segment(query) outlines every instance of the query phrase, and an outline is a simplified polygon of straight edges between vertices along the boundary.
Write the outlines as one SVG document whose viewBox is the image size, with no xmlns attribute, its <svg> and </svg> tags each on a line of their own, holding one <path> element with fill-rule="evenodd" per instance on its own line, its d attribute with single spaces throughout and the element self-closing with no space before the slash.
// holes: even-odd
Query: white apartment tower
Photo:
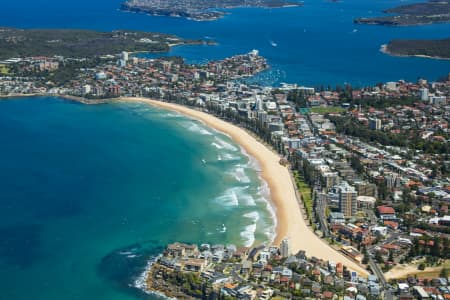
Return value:
<svg viewBox="0 0 450 300">
<path fill-rule="evenodd" d="M 343 182 L 338 186 L 339 204 L 339 211 L 344 214 L 345 217 L 351 217 L 356 214 L 357 206 L 357 193 L 354 187 L 349 185 L 347 182 Z"/>
<path fill-rule="evenodd" d="M 282 240 L 280 247 L 280 252 L 282 257 L 285 258 L 290 256 L 291 252 L 290 246 L 289 244 L 289 240 L 290 239 L 286 238 Z"/>
</svg>

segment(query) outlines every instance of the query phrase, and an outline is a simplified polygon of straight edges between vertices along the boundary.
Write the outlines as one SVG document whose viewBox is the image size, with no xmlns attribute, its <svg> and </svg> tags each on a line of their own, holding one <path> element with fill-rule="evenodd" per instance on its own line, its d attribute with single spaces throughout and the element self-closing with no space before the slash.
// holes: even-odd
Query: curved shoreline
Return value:
<svg viewBox="0 0 450 300">
<path fill-rule="evenodd" d="M 145 103 L 157 107 L 174 111 L 201 121 L 206 125 L 227 135 L 243 148 L 249 155 L 255 158 L 261 168 L 261 177 L 269 185 L 271 205 L 275 208 L 276 218 L 276 236 L 272 243 L 278 246 L 284 238 L 289 237 L 291 252 L 295 253 L 303 249 L 309 257 L 313 256 L 327 261 L 340 262 L 350 269 L 364 276 L 369 274 L 365 268 L 330 246 L 327 242 L 318 237 L 306 223 L 302 212 L 292 176 L 287 168 L 279 164 L 280 156 L 257 140 L 245 130 L 210 114 L 177 104 L 139 97 L 125 97 L 106 99 L 99 101 L 87 101 L 83 98 L 60 95 L 29 94 L 22 97 L 34 97 L 45 96 L 60 98 L 84 104 L 93 105 L 118 101 Z M 12 100 L 21 97 L 21 95 L 8 95 L 0 98 L 6 100 Z"/>
<path fill-rule="evenodd" d="M 308 256 L 314 256 L 326 260 L 337 262 L 341 262 L 349 268 L 363 275 L 369 274 L 363 267 L 332 248 L 328 244 L 313 233 L 306 223 L 302 214 L 296 195 L 292 178 L 287 168 L 279 164 L 280 156 L 269 149 L 243 129 L 218 118 L 212 115 L 183 106 L 172 103 L 158 101 L 146 98 L 135 98 L 124 97 L 116 99 L 119 101 L 125 101 L 146 103 L 161 108 L 175 111 L 199 120 L 211 127 L 230 136 L 234 141 L 244 148 L 247 153 L 256 159 L 261 167 L 261 177 L 269 184 L 271 201 L 276 209 L 277 224 L 276 231 L 276 236 L 273 242 L 274 245 L 279 245 L 282 239 L 288 237 L 290 241 L 291 250 L 294 254 L 300 250 L 304 250 Z"/>
<path fill-rule="evenodd" d="M 438 60 L 450 60 L 450 58 L 435 56 L 422 55 L 420 54 L 411 55 L 397 54 L 392 52 L 388 50 L 388 45 L 386 44 L 382 44 L 380 47 L 380 52 L 382 52 L 384 54 L 395 57 L 399 57 L 410 58 L 412 57 L 429 59 Z"/>
</svg>

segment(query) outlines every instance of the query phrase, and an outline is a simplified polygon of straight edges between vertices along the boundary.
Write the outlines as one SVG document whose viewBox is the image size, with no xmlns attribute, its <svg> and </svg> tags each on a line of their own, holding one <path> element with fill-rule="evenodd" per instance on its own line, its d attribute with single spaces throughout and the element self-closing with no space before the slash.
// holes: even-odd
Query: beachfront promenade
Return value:
<svg viewBox="0 0 450 300">
<path fill-rule="evenodd" d="M 158 107 L 175 111 L 202 121 L 207 125 L 230 136 L 236 142 L 242 146 L 248 154 L 254 157 L 259 162 L 262 171 L 261 174 L 263 178 L 268 184 L 270 188 L 271 200 L 276 209 L 277 223 L 277 234 L 273 244 L 279 245 L 282 239 L 286 237 L 290 239 L 291 248 L 294 253 L 300 250 L 304 250 L 308 256 L 314 256 L 326 260 L 337 262 L 341 262 L 350 269 L 355 271 L 362 275 L 367 275 L 368 273 L 363 267 L 345 256 L 331 247 L 324 241 L 313 233 L 308 226 L 302 213 L 293 183 L 292 178 L 287 168 L 279 163 L 280 157 L 275 153 L 258 141 L 245 130 L 209 114 L 179 105 L 145 98 L 129 98 L 123 97 L 120 101 L 134 101 L 146 103 Z"/>
</svg>

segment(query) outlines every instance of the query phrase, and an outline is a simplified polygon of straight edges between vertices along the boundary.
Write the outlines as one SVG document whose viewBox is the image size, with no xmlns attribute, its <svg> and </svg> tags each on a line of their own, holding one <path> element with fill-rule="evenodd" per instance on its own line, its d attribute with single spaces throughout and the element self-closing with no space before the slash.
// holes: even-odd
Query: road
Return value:
<svg viewBox="0 0 450 300">
<path fill-rule="evenodd" d="M 384 274 L 380 268 L 375 262 L 371 256 L 369 256 L 369 260 L 368 260 L 370 268 L 372 269 L 373 273 L 377 276 L 380 283 L 385 290 L 387 287 L 387 282 L 384 276 Z"/>
</svg>

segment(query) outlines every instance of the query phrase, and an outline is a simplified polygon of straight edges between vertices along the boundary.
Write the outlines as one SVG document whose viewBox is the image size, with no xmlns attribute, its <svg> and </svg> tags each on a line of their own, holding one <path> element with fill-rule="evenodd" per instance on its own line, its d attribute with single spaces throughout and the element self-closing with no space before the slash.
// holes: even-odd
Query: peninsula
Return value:
<svg viewBox="0 0 450 300">
<path fill-rule="evenodd" d="M 80 58 L 105 55 L 113 53 L 119 53 L 123 51 L 132 52 L 167 52 L 172 44 L 199 44 L 204 42 L 197 40 L 185 40 L 173 35 L 159 33 L 119 30 L 108 32 L 103 32 L 87 30 L 57 29 L 30 29 L 0 28 L 0 59 L 6 59 L 14 57 L 47 56 L 60 56 L 76 58 Z"/>
<path fill-rule="evenodd" d="M 300 6 L 304 4 L 302 2 L 298 2 L 282 0 L 206 0 L 169 0 L 165 1 L 153 0 L 129 0 L 121 4 L 121 10 L 142 13 L 146 13 L 151 15 L 160 16 L 181 17 L 198 21 L 210 21 L 222 18 L 227 13 L 221 10 L 224 9 L 230 9 L 240 7 L 282 8 L 283 7 Z"/>
<path fill-rule="evenodd" d="M 394 40 L 390 41 L 387 45 L 383 45 L 381 50 L 385 53 L 396 56 L 412 56 L 432 58 L 441 59 L 450 59 L 450 38 L 445 39 L 433 40 Z"/>
<path fill-rule="evenodd" d="M 354 20 L 354 23 L 359 24 L 373 24 L 378 25 L 399 26 L 418 25 L 450 22 L 450 3 L 447 1 L 431 1 L 427 2 L 408 4 L 385 10 L 384 13 L 391 14 L 396 14 L 391 16 L 384 16 L 368 18 L 358 18 Z"/>
<path fill-rule="evenodd" d="M 419 290 L 436 296 L 437 276 L 446 277 L 447 268 L 444 259 L 450 259 L 450 216 L 447 211 L 450 198 L 450 169 L 448 158 L 450 151 L 449 124 L 450 74 L 441 80 L 432 82 L 420 78 L 417 82 L 390 82 L 362 88 L 348 86 L 324 89 L 283 84 L 278 88 L 246 83 L 245 79 L 270 68 L 267 61 L 256 49 L 250 52 L 199 65 L 188 64 L 179 58 L 164 57 L 151 59 L 129 56 L 127 52 L 113 53 L 103 58 L 92 58 L 86 66 L 87 58 L 78 59 L 69 57 L 21 57 L 0 62 L 0 96 L 9 97 L 20 95 L 47 95 L 67 97 L 88 104 L 96 104 L 108 101 L 137 101 L 176 111 L 195 118 L 228 135 L 259 162 L 262 178 L 268 183 L 272 204 L 276 207 L 277 235 L 270 245 L 251 245 L 256 253 L 237 257 L 233 247 L 210 246 L 212 257 L 206 259 L 209 250 L 183 255 L 196 247 L 177 244 L 167 250 L 181 251 L 179 257 L 169 254 L 169 259 L 146 269 L 144 288 L 161 291 L 169 296 L 173 292 L 189 295 L 188 299 L 197 297 L 215 280 L 224 285 L 215 291 L 225 292 L 232 297 L 247 292 L 256 293 L 273 290 L 275 295 L 299 300 L 310 294 L 327 299 L 333 299 L 331 288 L 345 286 L 347 295 L 354 294 L 355 288 L 364 297 L 391 299 L 394 293 L 405 297 Z M 415 277 L 407 277 L 411 286 L 400 285 L 394 290 L 387 280 L 401 276 L 411 270 L 420 272 L 428 266 L 444 275 L 432 274 L 430 284 L 418 285 Z M 342 265 L 343 282 L 327 275 L 337 271 L 338 264 Z M 305 271 L 297 262 L 310 266 Z M 366 268 L 370 268 L 374 275 L 367 276 Z M 352 270 L 349 281 L 345 269 Z M 262 266 L 264 250 L 267 264 Z M 225 254 L 232 257 L 231 261 L 225 260 Z"/>
<path fill-rule="evenodd" d="M 199 246 L 177 242 L 167 245 L 165 250 L 160 256 L 150 263 L 140 278 L 136 281 L 135 285 L 147 293 L 152 293 L 178 299 L 303 299 L 316 296 L 323 292 L 327 299 L 334 295 L 333 291 L 337 293 L 343 293 L 346 287 L 351 286 L 351 280 L 355 281 L 358 277 L 350 272 L 343 264 L 306 256 L 304 251 L 292 252 L 289 246 L 289 239 L 284 239 L 280 247 L 276 246 L 237 247 L 232 244 L 226 245 L 217 245 L 203 244 Z M 378 286 L 377 277 L 371 276 L 368 281 L 373 285 Z M 365 293 L 360 292 L 360 297 Z"/>
</svg>

